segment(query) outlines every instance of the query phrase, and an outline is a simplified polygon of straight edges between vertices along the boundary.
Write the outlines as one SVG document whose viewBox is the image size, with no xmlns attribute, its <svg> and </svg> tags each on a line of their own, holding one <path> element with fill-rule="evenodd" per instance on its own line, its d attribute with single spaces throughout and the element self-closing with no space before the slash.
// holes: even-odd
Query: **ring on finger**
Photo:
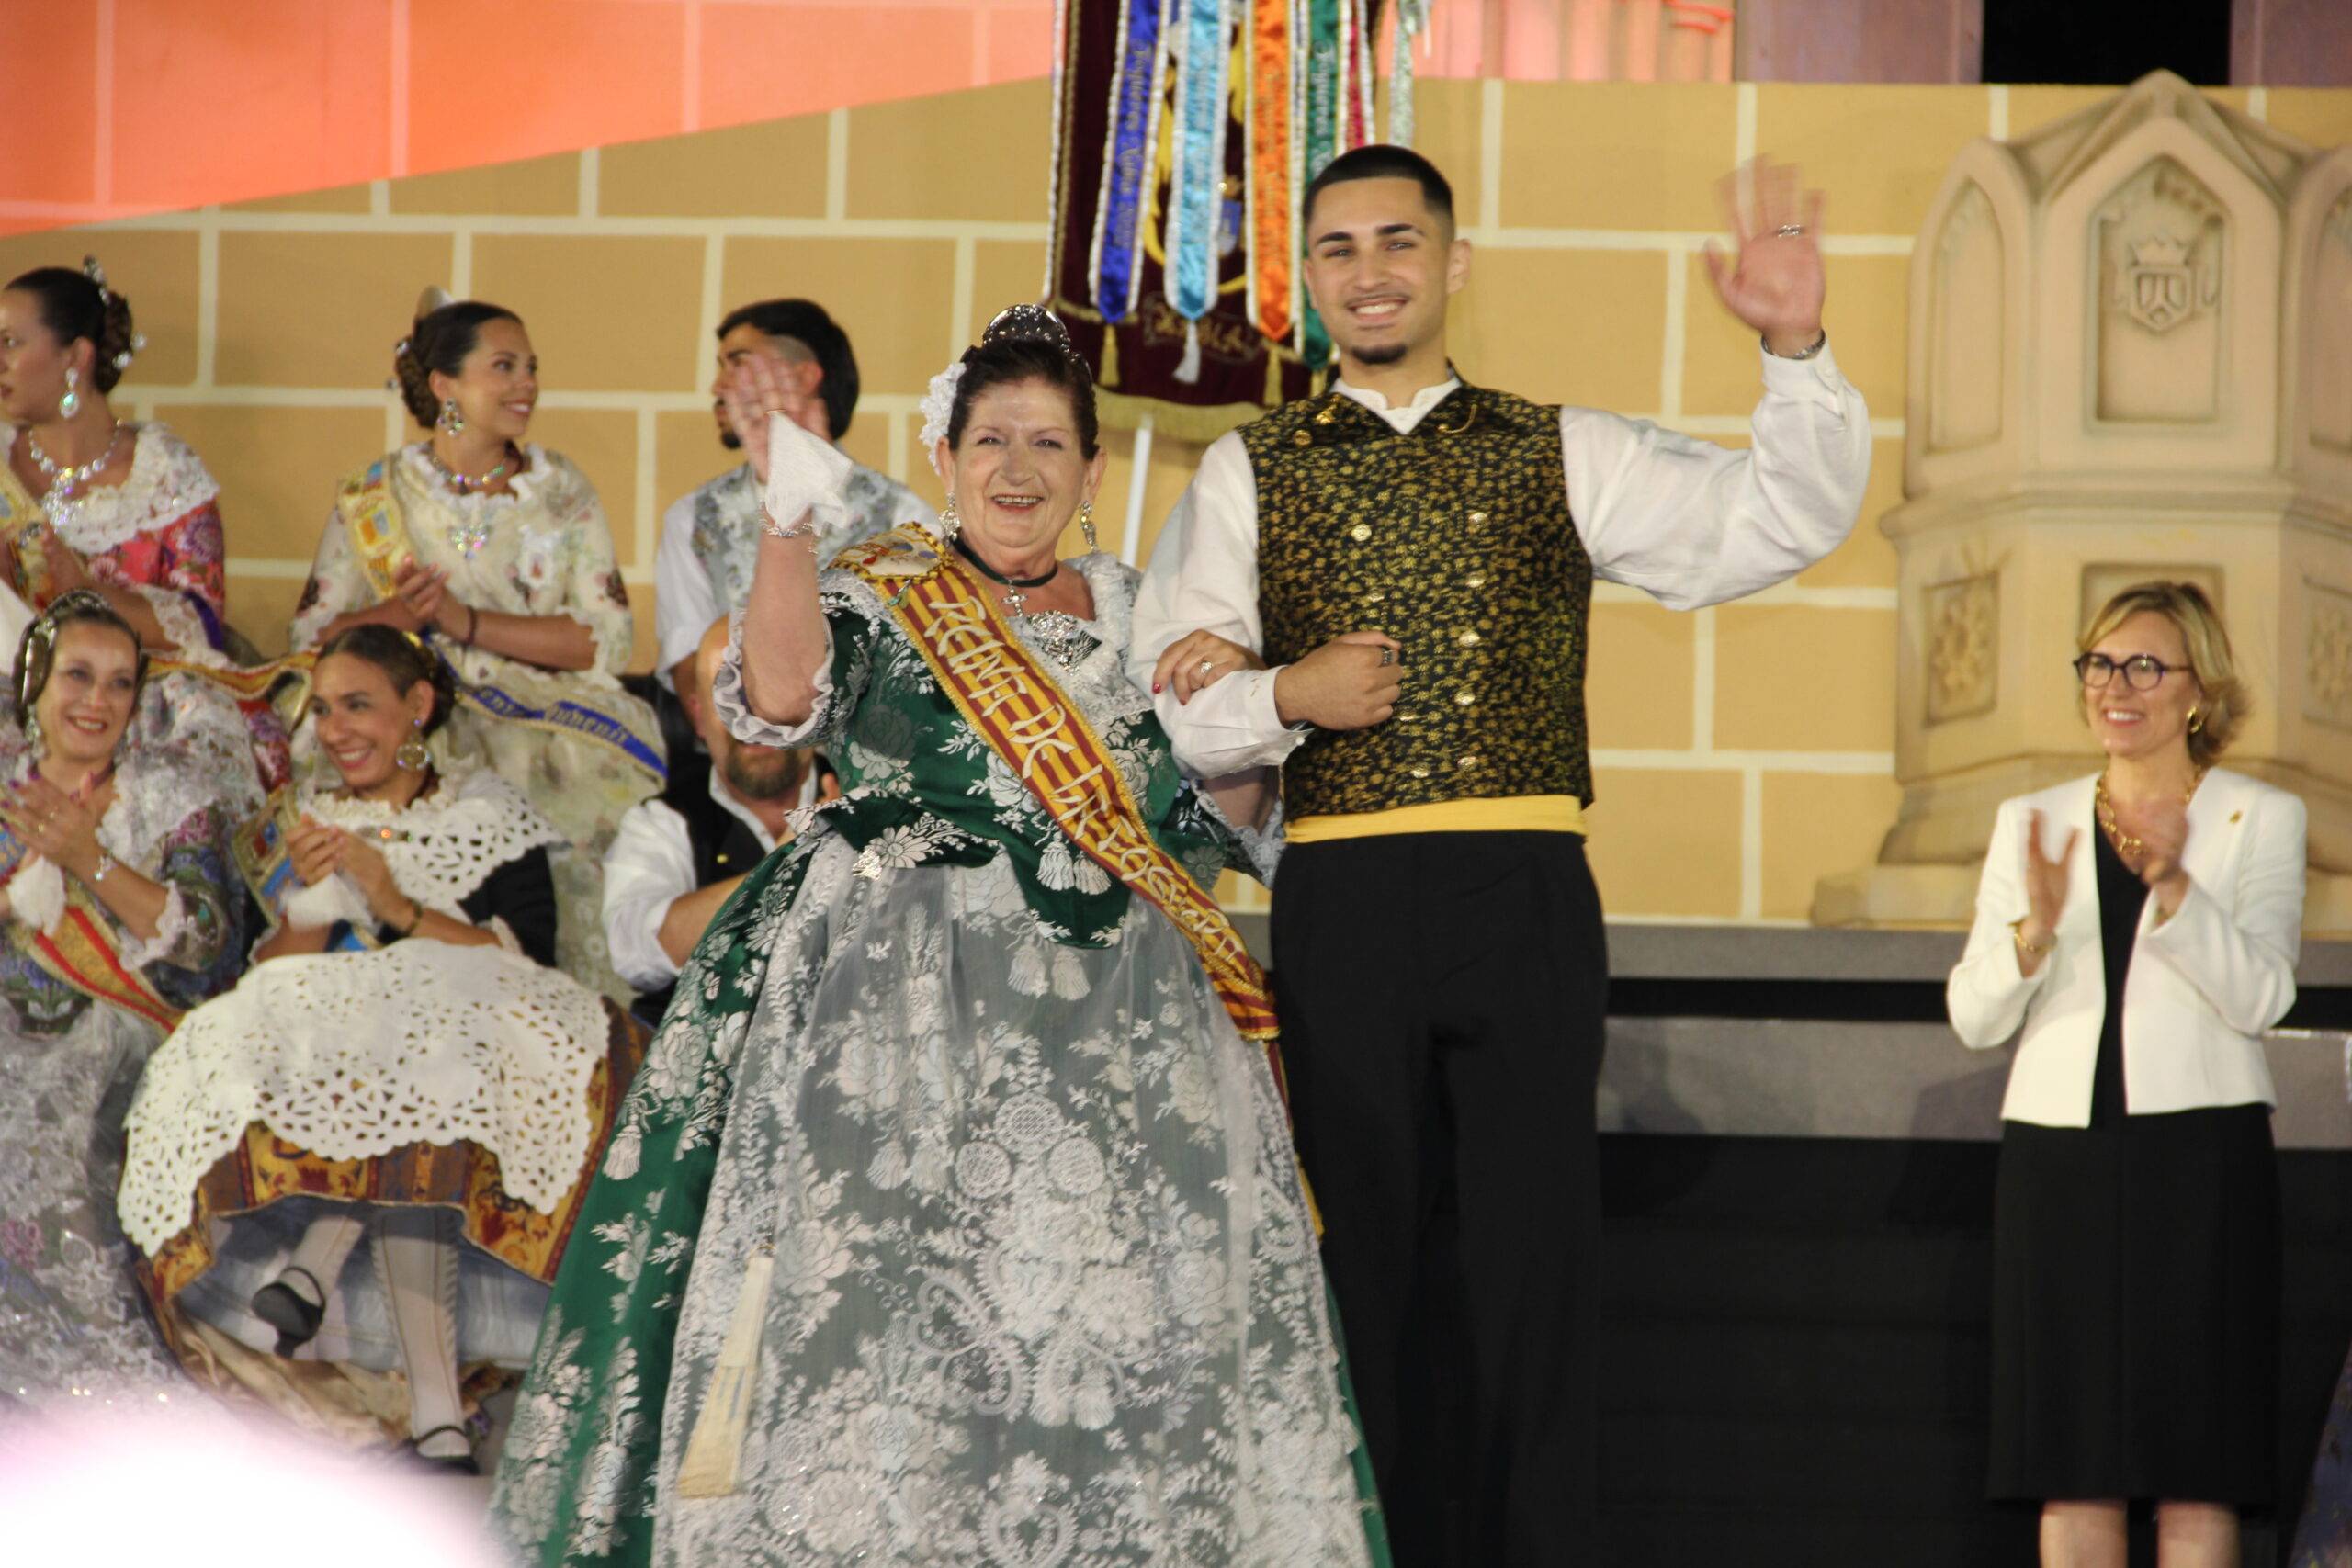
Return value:
<svg viewBox="0 0 2352 1568">
<path fill-rule="evenodd" d="M 1396 661 L 1396 649 L 1384 648 L 1380 650 L 1379 664 L 1384 667 L 1393 665 Z"/>
<path fill-rule="evenodd" d="M 1199 660 L 1197 668 L 1199 673 L 1204 676 L 1211 672 L 1215 667 L 1215 659 L 1204 657 Z"/>
<path fill-rule="evenodd" d="M 1774 231 L 1775 238 L 1794 238 L 1803 237 L 1806 232 L 1805 226 L 1800 223 L 1786 223 L 1777 227 Z"/>
</svg>

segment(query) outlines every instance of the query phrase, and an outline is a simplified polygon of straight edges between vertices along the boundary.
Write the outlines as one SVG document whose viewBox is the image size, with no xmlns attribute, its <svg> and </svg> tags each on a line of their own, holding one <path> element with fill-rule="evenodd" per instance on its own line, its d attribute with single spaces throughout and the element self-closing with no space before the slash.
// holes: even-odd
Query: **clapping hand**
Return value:
<svg viewBox="0 0 2352 1568">
<path fill-rule="evenodd" d="M 2053 937 L 2066 897 L 2069 882 L 2069 863 L 2080 837 L 2080 829 L 2071 829 L 2058 855 L 2052 857 L 2043 851 L 2044 818 L 2039 810 L 2028 813 L 2024 876 L 2030 913 L 2018 930 L 2027 943 L 2038 947 L 2047 946 Z"/>
<path fill-rule="evenodd" d="M 81 875 L 95 869 L 101 851 L 96 837 L 97 816 L 90 802 L 76 798 L 35 774 L 11 790 L 5 804 L 0 804 L 0 819 L 19 840 L 57 866 Z"/>
<path fill-rule="evenodd" d="M 1720 188 L 1737 249 L 1728 261 L 1708 242 L 1702 252 L 1712 280 L 1727 309 L 1743 323 L 1762 335 L 1772 353 L 1785 356 L 1801 354 L 1820 340 L 1826 279 L 1818 241 L 1823 206 L 1821 192 L 1801 190 L 1796 168 L 1760 158 L 1724 179 Z"/>
<path fill-rule="evenodd" d="M 97 585 L 83 559 L 59 538 L 54 526 L 44 526 L 40 531 L 39 537 L 52 598 L 75 589 L 96 589 Z"/>
<path fill-rule="evenodd" d="M 2143 846 L 2136 869 L 2143 883 L 2158 896 L 2160 907 L 2167 916 L 2176 909 L 2188 881 L 2182 863 L 2189 829 L 2187 803 L 2177 795 L 2166 795 L 2134 805 L 2114 807 L 2119 833 L 2138 840 Z"/>
<path fill-rule="evenodd" d="M 345 836 L 318 821 L 306 814 L 292 826 L 287 837 L 289 858 L 296 875 L 306 886 L 319 886 L 336 872 Z"/>
</svg>

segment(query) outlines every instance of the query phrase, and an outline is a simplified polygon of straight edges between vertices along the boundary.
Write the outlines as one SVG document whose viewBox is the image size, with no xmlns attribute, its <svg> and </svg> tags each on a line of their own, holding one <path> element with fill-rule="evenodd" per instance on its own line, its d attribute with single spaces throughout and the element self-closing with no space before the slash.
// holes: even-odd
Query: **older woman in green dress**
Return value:
<svg viewBox="0 0 2352 1568">
<path fill-rule="evenodd" d="M 1058 561 L 1055 547 L 1102 482 L 1091 378 L 1050 314 L 1018 308 L 934 387 L 935 453 L 952 496 L 944 536 L 916 525 L 853 548 L 821 574 L 808 539 L 839 482 L 828 451 L 774 418 L 763 453 L 770 533 L 717 700 L 745 739 L 826 749 L 849 789 L 744 885 L 692 958 L 591 1196 L 518 1408 L 493 1506 L 540 1562 L 1267 1564 L 1363 1565 L 1374 1553 L 1315 1237 L 1262 1040 L 1272 1028 L 1260 977 L 1205 889 L 1256 843 L 1177 772 L 1148 701 L 1122 674 L 1135 573 L 1101 552 Z M 749 387 L 750 412 L 784 401 Z M 1227 794 L 1236 819 L 1264 803 Z"/>
</svg>

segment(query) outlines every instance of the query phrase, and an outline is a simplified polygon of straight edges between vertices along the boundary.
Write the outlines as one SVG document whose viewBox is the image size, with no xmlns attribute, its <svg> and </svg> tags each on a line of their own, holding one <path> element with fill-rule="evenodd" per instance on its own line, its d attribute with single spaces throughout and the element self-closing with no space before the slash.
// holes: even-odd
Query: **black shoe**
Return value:
<svg viewBox="0 0 2352 1568">
<path fill-rule="evenodd" d="M 254 1314 L 278 1331 L 275 1353 L 281 1358 L 288 1357 L 316 1336 L 324 1317 L 324 1306 L 312 1304 L 280 1278 L 257 1290 L 248 1304 Z M 307 1269 L 290 1268 L 281 1273 L 300 1272 L 318 1290 L 318 1283 Z"/>
<path fill-rule="evenodd" d="M 448 1473 L 479 1476 L 481 1472 L 479 1461 L 472 1450 L 472 1438 L 463 1427 L 451 1425 L 443 1425 L 408 1439 L 406 1447 L 423 1466 Z M 455 1456 L 426 1455 L 421 1451 L 420 1446 L 445 1433 L 454 1434 L 465 1440 L 468 1446 L 465 1454 Z"/>
</svg>

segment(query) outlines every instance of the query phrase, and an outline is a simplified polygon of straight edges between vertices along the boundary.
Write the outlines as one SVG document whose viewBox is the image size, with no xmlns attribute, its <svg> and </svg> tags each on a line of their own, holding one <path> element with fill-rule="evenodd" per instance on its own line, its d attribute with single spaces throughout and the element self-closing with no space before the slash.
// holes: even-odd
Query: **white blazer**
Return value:
<svg viewBox="0 0 2352 1568">
<path fill-rule="evenodd" d="M 2126 1109 L 2140 1115 L 2277 1100 L 2259 1036 L 2292 1005 L 2304 893 L 2306 810 L 2300 798 L 2251 778 L 2217 769 L 2208 773 L 2190 805 L 2184 863 L 2192 885 L 2176 913 L 2159 925 L 2153 894 L 2143 908 L 2122 1003 Z M 2022 1030 L 2003 1108 L 2003 1118 L 2063 1128 L 2089 1125 L 2098 1043 L 2107 1007 L 2095 854 L 2095 775 L 2002 803 L 1983 869 L 1975 919 L 1964 955 L 1947 981 L 1948 1008 L 1955 1031 L 1971 1048 L 1995 1048 Z M 2070 829 L 2079 830 L 2052 951 L 2033 977 L 2021 976 L 2010 923 L 2029 914 L 2023 862 L 2030 811 L 2041 812 L 2044 852 L 2058 854 Z"/>
</svg>

